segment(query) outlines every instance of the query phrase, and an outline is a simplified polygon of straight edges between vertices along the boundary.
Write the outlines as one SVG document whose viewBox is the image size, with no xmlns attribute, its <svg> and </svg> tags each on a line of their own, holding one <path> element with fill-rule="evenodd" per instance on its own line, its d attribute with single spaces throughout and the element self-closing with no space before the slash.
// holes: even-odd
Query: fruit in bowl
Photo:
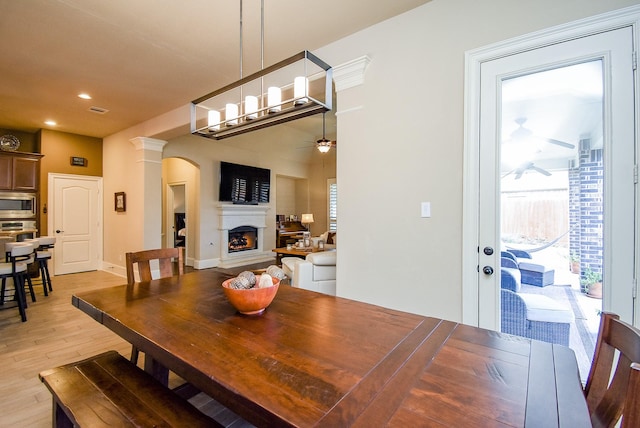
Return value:
<svg viewBox="0 0 640 428">
<path fill-rule="evenodd" d="M 223 290 L 226 297 L 233 306 L 241 313 L 247 315 L 258 315 L 263 313 L 266 308 L 271 304 L 279 288 L 280 280 L 267 274 L 258 275 L 254 275 L 252 281 L 251 272 L 243 272 L 237 277 L 226 280 L 222 283 Z"/>
</svg>

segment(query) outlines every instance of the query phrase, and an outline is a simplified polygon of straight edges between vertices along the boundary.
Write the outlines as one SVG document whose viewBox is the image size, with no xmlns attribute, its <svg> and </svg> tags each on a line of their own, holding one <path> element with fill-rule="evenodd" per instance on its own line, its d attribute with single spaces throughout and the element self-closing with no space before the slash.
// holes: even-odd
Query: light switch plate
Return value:
<svg viewBox="0 0 640 428">
<path fill-rule="evenodd" d="M 431 216 L 431 207 L 430 202 L 422 202 L 421 205 L 421 217 L 426 218 L 432 217 Z"/>
</svg>

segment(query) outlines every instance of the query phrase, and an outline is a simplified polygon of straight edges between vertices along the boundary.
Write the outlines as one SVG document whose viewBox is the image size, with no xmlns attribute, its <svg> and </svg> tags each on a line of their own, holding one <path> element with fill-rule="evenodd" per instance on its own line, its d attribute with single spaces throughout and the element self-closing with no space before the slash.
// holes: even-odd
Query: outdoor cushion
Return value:
<svg viewBox="0 0 640 428">
<path fill-rule="evenodd" d="M 519 293 L 519 295 L 526 304 L 527 312 L 526 318 L 530 321 L 552 322 L 559 323 L 570 323 L 574 321 L 574 317 L 573 313 L 570 309 L 550 298 L 544 295 L 534 294 Z"/>
</svg>

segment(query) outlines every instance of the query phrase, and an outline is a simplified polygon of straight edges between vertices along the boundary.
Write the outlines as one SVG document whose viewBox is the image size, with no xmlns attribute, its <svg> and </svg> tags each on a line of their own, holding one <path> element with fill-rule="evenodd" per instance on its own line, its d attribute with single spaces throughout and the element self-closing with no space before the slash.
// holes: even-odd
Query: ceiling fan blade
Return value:
<svg viewBox="0 0 640 428">
<path fill-rule="evenodd" d="M 533 165 L 531 165 L 530 168 L 531 169 L 536 171 L 546 176 L 551 176 L 552 174 L 548 171 L 541 168 L 537 167 Z"/>
<path fill-rule="evenodd" d="M 546 141 L 552 144 L 553 144 L 570 149 L 574 149 L 575 147 L 575 145 L 558 140 L 549 138 L 545 138 Z"/>
</svg>

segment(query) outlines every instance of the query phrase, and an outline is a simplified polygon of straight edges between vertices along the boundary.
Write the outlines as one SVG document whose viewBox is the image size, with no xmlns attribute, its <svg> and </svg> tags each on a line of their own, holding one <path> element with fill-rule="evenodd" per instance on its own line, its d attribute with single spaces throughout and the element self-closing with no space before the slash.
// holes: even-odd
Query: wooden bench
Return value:
<svg viewBox="0 0 640 428">
<path fill-rule="evenodd" d="M 202 413 L 182 398 L 116 352 L 109 351 L 84 360 L 41 372 L 39 376 L 53 395 L 53 427 L 100 427 L 104 426 L 141 427 L 161 426 L 166 427 L 216 427 L 223 426 Z"/>
</svg>

